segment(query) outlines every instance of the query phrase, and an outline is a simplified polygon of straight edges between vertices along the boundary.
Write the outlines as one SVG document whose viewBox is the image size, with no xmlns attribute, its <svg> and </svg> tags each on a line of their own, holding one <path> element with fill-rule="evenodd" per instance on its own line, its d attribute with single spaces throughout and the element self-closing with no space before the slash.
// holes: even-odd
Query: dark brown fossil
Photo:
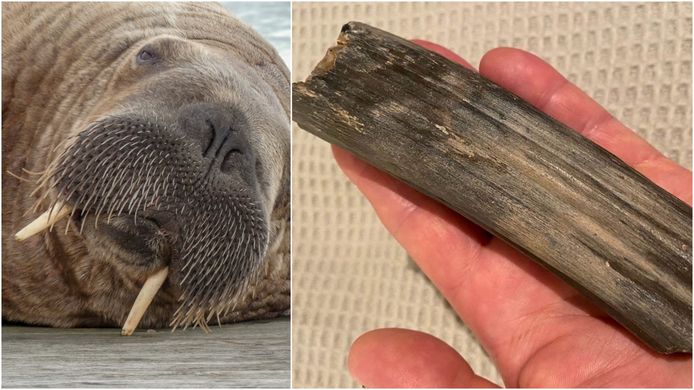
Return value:
<svg viewBox="0 0 694 390">
<path fill-rule="evenodd" d="M 652 348 L 663 353 L 691 351 L 692 285 L 691 250 L 692 228 L 692 208 L 648 180 L 612 154 L 478 74 L 406 40 L 361 23 L 352 22 L 344 25 L 337 44 L 306 81 L 293 84 L 293 118 L 303 129 L 345 149 L 464 215 L 569 282 Z"/>
</svg>

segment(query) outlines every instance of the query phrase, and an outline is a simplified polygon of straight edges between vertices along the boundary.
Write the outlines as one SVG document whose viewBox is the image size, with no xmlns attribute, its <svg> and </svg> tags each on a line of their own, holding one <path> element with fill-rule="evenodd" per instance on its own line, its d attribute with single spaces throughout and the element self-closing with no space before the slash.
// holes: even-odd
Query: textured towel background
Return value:
<svg viewBox="0 0 694 390">
<path fill-rule="evenodd" d="M 555 3 L 293 3 L 293 80 L 303 80 L 336 39 L 342 24 L 351 20 L 363 21 L 405 37 L 428 39 L 448 47 L 476 65 L 487 50 L 499 46 L 511 46 L 532 51 L 552 64 L 622 121 L 640 133 L 668 156 L 691 169 L 691 28 L 691 4 L 683 3 Z M 495 368 L 471 335 L 427 280 L 407 258 L 406 254 L 381 226 L 368 204 L 337 168 L 326 143 L 298 129 L 295 124 L 293 136 L 293 382 L 295 387 L 358 387 L 346 370 L 346 359 L 350 343 L 363 332 L 377 327 L 406 327 L 430 332 L 453 345 L 470 363 L 477 373 L 501 384 Z"/>
</svg>

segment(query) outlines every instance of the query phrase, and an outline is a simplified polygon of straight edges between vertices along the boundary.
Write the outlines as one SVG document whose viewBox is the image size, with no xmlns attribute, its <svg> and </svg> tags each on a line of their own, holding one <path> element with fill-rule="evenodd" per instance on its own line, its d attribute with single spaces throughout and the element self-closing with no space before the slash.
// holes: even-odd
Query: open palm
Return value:
<svg viewBox="0 0 694 390">
<path fill-rule="evenodd" d="M 436 286 L 475 335 L 496 364 L 507 386 L 552 387 L 590 386 L 647 387 L 691 387 L 691 354 L 661 355 L 651 350 L 557 277 L 461 216 L 339 148 L 334 148 L 335 158 L 344 171 L 370 201 L 384 225 L 407 251 Z M 692 197 L 692 173 L 667 159 L 644 140 L 623 125 L 550 66 L 535 56 L 517 49 L 500 48 L 488 52 L 480 62 L 479 73 L 517 95 L 610 151 L 660 186 L 691 205 Z M 496 385 L 477 375 L 454 349 L 432 335 L 404 329 L 379 329 L 363 335 L 353 344 L 349 359 L 349 369 L 358 381 L 367 387 L 487 387 Z M 431 43 L 418 41 L 420 45 L 471 68 L 470 64 L 446 49 Z"/>
</svg>

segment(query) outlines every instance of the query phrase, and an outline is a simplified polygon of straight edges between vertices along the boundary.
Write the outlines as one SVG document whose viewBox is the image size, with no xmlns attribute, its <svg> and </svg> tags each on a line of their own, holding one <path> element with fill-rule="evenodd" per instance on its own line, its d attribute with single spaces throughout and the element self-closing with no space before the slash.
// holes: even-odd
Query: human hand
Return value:
<svg viewBox="0 0 694 390">
<path fill-rule="evenodd" d="M 692 387 L 691 354 L 661 355 L 651 350 L 559 278 L 456 213 L 341 149 L 334 147 L 334 154 L 338 164 L 369 200 L 383 223 L 440 291 L 493 359 L 507 387 L 607 387 Z M 539 58 L 518 49 L 500 48 L 488 52 L 481 61 L 479 70 L 482 75 L 577 131 L 617 156 L 661 187 L 691 205 L 692 201 L 692 176 L 690 171 L 669 160 L 636 134 L 620 123 L 599 105 Z M 366 387 L 491 387 L 496 385 L 477 375 L 454 349 L 431 335 L 406 329 L 382 329 L 365 333 L 353 343 L 349 358 L 349 368 L 353 376 Z M 421 45 L 469 68 L 470 64 L 447 49 L 428 42 L 416 41 Z"/>
</svg>

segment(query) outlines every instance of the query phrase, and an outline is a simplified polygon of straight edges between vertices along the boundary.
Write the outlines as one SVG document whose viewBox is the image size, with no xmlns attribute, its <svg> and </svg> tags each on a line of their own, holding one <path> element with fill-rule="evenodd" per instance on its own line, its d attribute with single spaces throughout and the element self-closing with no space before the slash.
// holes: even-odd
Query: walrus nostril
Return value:
<svg viewBox="0 0 694 390">
<path fill-rule="evenodd" d="M 247 140 L 245 139 L 245 135 L 236 130 L 232 127 L 228 127 L 221 130 L 213 129 L 214 136 L 204 154 L 205 158 L 210 161 L 210 167 L 218 167 L 221 172 L 226 173 L 241 172 L 242 176 L 246 176 L 245 172 L 250 165 L 252 158 L 249 152 L 250 147 Z"/>
<path fill-rule="evenodd" d="M 205 157 L 212 159 L 217 159 L 224 158 L 227 153 L 229 148 L 228 146 L 229 142 L 234 142 L 230 139 L 234 136 L 233 133 L 233 129 L 230 127 L 226 127 L 219 129 L 213 128 L 214 137 L 212 141 L 211 146 L 206 153 Z"/>
<path fill-rule="evenodd" d="M 183 130 L 200 145 L 200 149 L 204 158 L 209 161 L 210 168 L 215 167 L 225 173 L 230 173 L 235 170 L 241 170 L 249 165 L 253 159 L 248 140 L 248 122 L 242 112 L 237 108 L 208 103 L 196 103 L 184 107 L 179 114 Z"/>
<path fill-rule="evenodd" d="M 247 156 L 245 156 L 243 151 L 239 148 L 233 148 L 227 152 L 221 162 L 220 168 L 222 172 L 229 173 L 236 169 L 237 170 L 240 168 L 247 166 L 245 160 L 247 160 Z"/>
<path fill-rule="evenodd" d="M 203 156 L 208 156 L 208 155 L 212 149 L 214 143 L 215 137 L 215 130 L 213 125 L 209 120 L 207 121 L 208 127 L 208 141 L 207 146 L 205 146 L 201 149 Z"/>
</svg>

